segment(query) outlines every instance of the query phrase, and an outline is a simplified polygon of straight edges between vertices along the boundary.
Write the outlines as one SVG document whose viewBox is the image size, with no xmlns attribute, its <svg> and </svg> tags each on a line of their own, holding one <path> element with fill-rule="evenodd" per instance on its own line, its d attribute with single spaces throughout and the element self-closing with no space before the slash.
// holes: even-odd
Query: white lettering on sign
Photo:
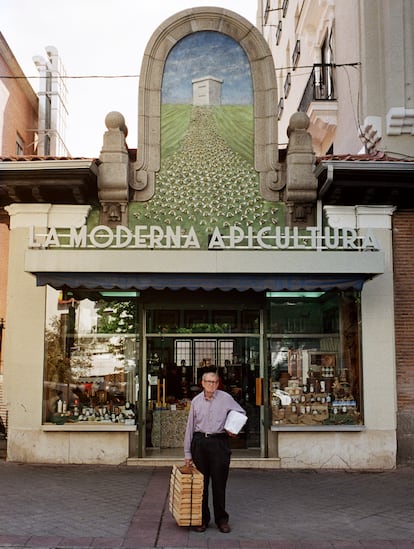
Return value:
<svg viewBox="0 0 414 549">
<path fill-rule="evenodd" d="M 367 250 L 376 251 L 380 250 L 380 244 L 371 228 L 360 231 L 352 228 L 310 227 L 303 229 L 296 227 L 279 227 L 265 226 L 256 231 L 251 227 L 229 226 L 225 231 L 216 226 L 209 237 L 208 250 L 261 250 Z M 201 249 L 200 241 L 194 228 L 186 229 L 180 226 L 172 227 L 138 225 L 131 229 L 125 226 L 118 226 L 113 229 L 105 225 L 99 225 L 88 231 L 86 225 L 79 228 L 71 227 L 67 229 L 52 227 L 42 232 L 31 226 L 29 233 L 29 248 L 49 249 L 53 248 L 142 249 Z"/>
</svg>

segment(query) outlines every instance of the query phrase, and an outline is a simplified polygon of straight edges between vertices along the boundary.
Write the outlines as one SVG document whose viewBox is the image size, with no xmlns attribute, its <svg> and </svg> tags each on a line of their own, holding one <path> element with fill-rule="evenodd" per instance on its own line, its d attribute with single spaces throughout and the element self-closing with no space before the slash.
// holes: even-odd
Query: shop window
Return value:
<svg viewBox="0 0 414 549">
<path fill-rule="evenodd" d="M 361 378 L 359 318 L 359 293 L 354 291 L 344 292 L 330 292 L 305 292 L 301 293 L 287 292 L 268 294 L 268 354 L 270 399 L 272 411 L 272 425 L 301 425 L 306 426 L 357 425 L 362 423 Z"/>
<path fill-rule="evenodd" d="M 136 297 L 131 298 L 112 292 L 95 292 L 83 293 L 61 292 L 48 288 L 47 299 L 47 312 L 44 382 L 44 398 L 43 421 L 57 423 L 92 421 L 103 424 L 112 423 L 135 424 L 135 405 L 137 398 L 137 348 Z"/>
</svg>

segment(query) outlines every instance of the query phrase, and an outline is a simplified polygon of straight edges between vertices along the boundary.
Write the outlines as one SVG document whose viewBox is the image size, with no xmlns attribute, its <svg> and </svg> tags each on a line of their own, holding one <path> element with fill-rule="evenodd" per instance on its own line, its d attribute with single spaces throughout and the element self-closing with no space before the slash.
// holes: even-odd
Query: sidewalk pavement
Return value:
<svg viewBox="0 0 414 549">
<path fill-rule="evenodd" d="M 168 491 L 170 468 L 117 466 L 57 465 L 34 465 L 0 462 L 0 547 L 144 549 L 154 548 L 209 549 L 263 549 L 388 548 L 414 548 L 414 468 L 401 468 L 394 471 L 378 472 L 313 471 L 231 469 L 228 485 L 228 507 L 232 532 L 224 535 L 213 524 L 202 534 L 185 527 L 178 527 L 168 510 Z"/>
</svg>

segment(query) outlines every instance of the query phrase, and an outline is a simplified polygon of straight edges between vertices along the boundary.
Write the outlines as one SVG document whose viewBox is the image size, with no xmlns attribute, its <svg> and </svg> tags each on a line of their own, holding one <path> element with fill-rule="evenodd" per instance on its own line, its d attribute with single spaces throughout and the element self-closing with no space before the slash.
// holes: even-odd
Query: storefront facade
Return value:
<svg viewBox="0 0 414 549">
<path fill-rule="evenodd" d="M 96 173 L 99 208 L 90 199 L 76 202 L 10 203 L 6 208 L 10 218 L 10 244 L 5 386 L 9 412 L 8 460 L 57 463 L 141 463 L 182 459 L 183 431 L 192 397 L 200 390 L 200 375 L 207 370 L 219 371 L 222 389 L 229 391 L 247 409 L 248 425 L 234 444 L 234 455 L 284 468 L 393 468 L 396 461 L 396 404 L 391 223 L 393 207 L 327 206 L 317 200 L 317 184 L 313 171 L 313 157 L 305 114 L 292 118 L 286 159 L 277 158 L 276 84 L 271 55 L 261 35 L 243 19 L 228 11 L 199 7 L 174 16 L 155 32 L 145 52 L 140 82 L 139 145 L 136 161 L 126 147 L 124 118 L 116 112 L 107 116 L 107 130 L 99 162 L 87 165 L 68 160 L 59 167 L 69 183 L 76 169 Z M 207 57 L 206 66 L 196 72 L 190 53 L 199 48 Z M 184 79 L 192 95 L 188 103 L 174 96 Z M 53 179 L 39 162 L 37 177 L 46 184 Z M 188 62 L 188 70 L 174 79 L 178 60 Z"/>
<path fill-rule="evenodd" d="M 200 374 L 206 368 L 219 369 L 224 389 L 231 391 L 249 411 L 249 426 L 238 442 L 237 450 L 248 450 L 249 457 L 278 459 L 281 467 L 341 467 L 364 468 L 393 467 L 395 463 L 395 383 L 393 351 L 392 275 L 386 258 L 391 256 L 390 208 L 369 208 L 354 218 L 360 224 L 378 225 L 372 231 L 382 251 L 190 251 L 179 251 L 27 249 L 33 227 L 49 227 L 48 217 L 60 209 L 54 206 L 10 205 L 13 259 L 11 276 L 15 319 L 19 326 L 7 340 L 7 390 L 16 397 L 11 401 L 8 460 L 38 462 L 92 462 L 119 463 L 130 457 L 182 457 L 182 432 L 191 397 L 197 392 Z M 189 272 L 186 256 L 194 256 L 194 272 Z M 156 261 L 152 277 L 141 271 Z M 80 207 L 72 205 L 73 219 L 80 218 Z M 184 282 L 176 266 L 186 268 Z M 214 288 L 194 289 L 213 281 Z M 48 230 L 37 229 L 35 240 Z M 178 384 L 172 379 L 177 364 Z"/>
</svg>

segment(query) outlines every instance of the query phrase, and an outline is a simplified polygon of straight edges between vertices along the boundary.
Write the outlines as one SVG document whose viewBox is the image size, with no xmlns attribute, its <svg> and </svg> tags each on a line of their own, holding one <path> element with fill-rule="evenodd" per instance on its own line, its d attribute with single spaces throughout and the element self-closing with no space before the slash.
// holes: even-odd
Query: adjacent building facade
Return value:
<svg viewBox="0 0 414 549">
<path fill-rule="evenodd" d="M 409 236 L 413 221 L 412 179 L 402 164 L 396 164 L 394 160 L 413 161 L 414 108 L 413 95 L 414 75 L 413 46 L 414 9 L 412 1 L 380 2 L 367 0 L 354 2 L 326 1 L 263 0 L 258 3 L 258 25 L 271 48 L 275 63 L 279 92 L 279 125 L 282 144 L 291 113 L 301 110 L 309 115 L 313 146 L 317 155 L 326 155 L 318 169 L 326 183 L 321 180 L 320 200 L 345 207 L 351 204 L 386 204 L 396 206 L 392 217 L 395 306 L 398 462 L 412 462 L 414 458 L 413 400 L 411 387 L 414 381 L 412 368 L 414 332 L 407 312 L 412 306 L 410 281 L 413 277 L 411 240 Z M 338 167 L 341 173 L 340 180 L 336 177 Z"/>
<path fill-rule="evenodd" d="M 306 112 L 310 119 L 310 130 L 316 155 L 370 153 L 379 150 L 401 158 L 412 157 L 413 113 L 413 61 L 412 54 L 413 32 L 413 6 L 411 0 L 399 0 L 393 3 L 371 0 L 343 2 L 332 0 L 317 2 L 310 0 L 259 0 L 257 25 L 268 43 L 274 57 L 279 93 L 278 104 L 280 143 L 284 143 L 290 115 L 298 110 Z"/>
<path fill-rule="evenodd" d="M 34 59 L 41 73 L 40 80 L 41 92 L 37 96 L 19 65 L 4 36 L 0 33 L 0 155 L 6 161 L 34 160 L 35 155 L 67 155 L 68 151 L 64 145 L 64 130 L 66 122 L 65 102 L 66 98 L 66 89 L 61 77 L 64 70 L 56 49 L 51 46 L 47 48 L 48 62 L 39 56 Z M 9 216 L 4 209 L 0 207 L 0 252 L 1 256 L 0 273 L 0 415 L 6 431 L 8 420 L 7 409 L 3 393 L 3 368 L 2 345 L 6 321 L 9 247 Z M 27 186 L 27 195 L 30 199 L 37 195 L 39 188 L 35 181 L 31 186 Z M 25 176 L 21 174 L 14 184 L 17 188 Z M 43 200 L 38 195 L 36 200 Z M 20 200 L 17 193 L 15 199 Z"/>
<path fill-rule="evenodd" d="M 388 469 L 397 465 L 397 409 L 392 220 L 397 203 L 366 201 L 374 164 L 387 176 L 376 177 L 374 189 L 392 182 L 401 199 L 412 181 L 412 163 L 372 160 L 362 166 L 354 163 L 352 176 L 341 160 L 320 158 L 316 170 L 311 116 L 295 110 L 286 126 L 287 147 L 281 151 L 279 95 L 273 53 L 259 30 L 237 14 L 218 8 L 195 8 L 176 14 L 156 29 L 147 46 L 140 71 L 138 151 L 128 150 L 126 124 L 121 113 L 108 113 L 100 159 L 79 160 L 42 158 L 22 164 L 11 159 L 0 163 L 2 204 L 10 217 L 9 285 L 5 350 L 5 387 L 9 413 L 8 460 L 57 463 L 114 463 L 165 464 L 182 458 L 183 433 L 191 400 L 199 391 L 202 372 L 218 370 L 222 386 L 246 408 L 249 422 L 233 446 L 236 465 L 266 467 Z M 193 84 L 208 79 L 220 87 L 220 97 L 202 104 L 193 99 Z M 37 195 L 27 193 L 36 181 Z M 348 202 L 337 200 L 346 193 Z"/>
<path fill-rule="evenodd" d="M 31 155 L 35 151 L 36 143 L 36 133 L 38 106 L 38 98 L 24 75 L 3 35 L 0 33 L 0 86 L 0 153 L 7 155 Z M 7 426 L 7 412 L 3 396 L 3 364 L 2 349 L 3 333 L 5 329 L 8 261 L 9 241 L 8 215 L 2 210 L 0 214 L 0 251 L 1 255 L 0 276 L 0 415 L 4 426 Z"/>
</svg>

